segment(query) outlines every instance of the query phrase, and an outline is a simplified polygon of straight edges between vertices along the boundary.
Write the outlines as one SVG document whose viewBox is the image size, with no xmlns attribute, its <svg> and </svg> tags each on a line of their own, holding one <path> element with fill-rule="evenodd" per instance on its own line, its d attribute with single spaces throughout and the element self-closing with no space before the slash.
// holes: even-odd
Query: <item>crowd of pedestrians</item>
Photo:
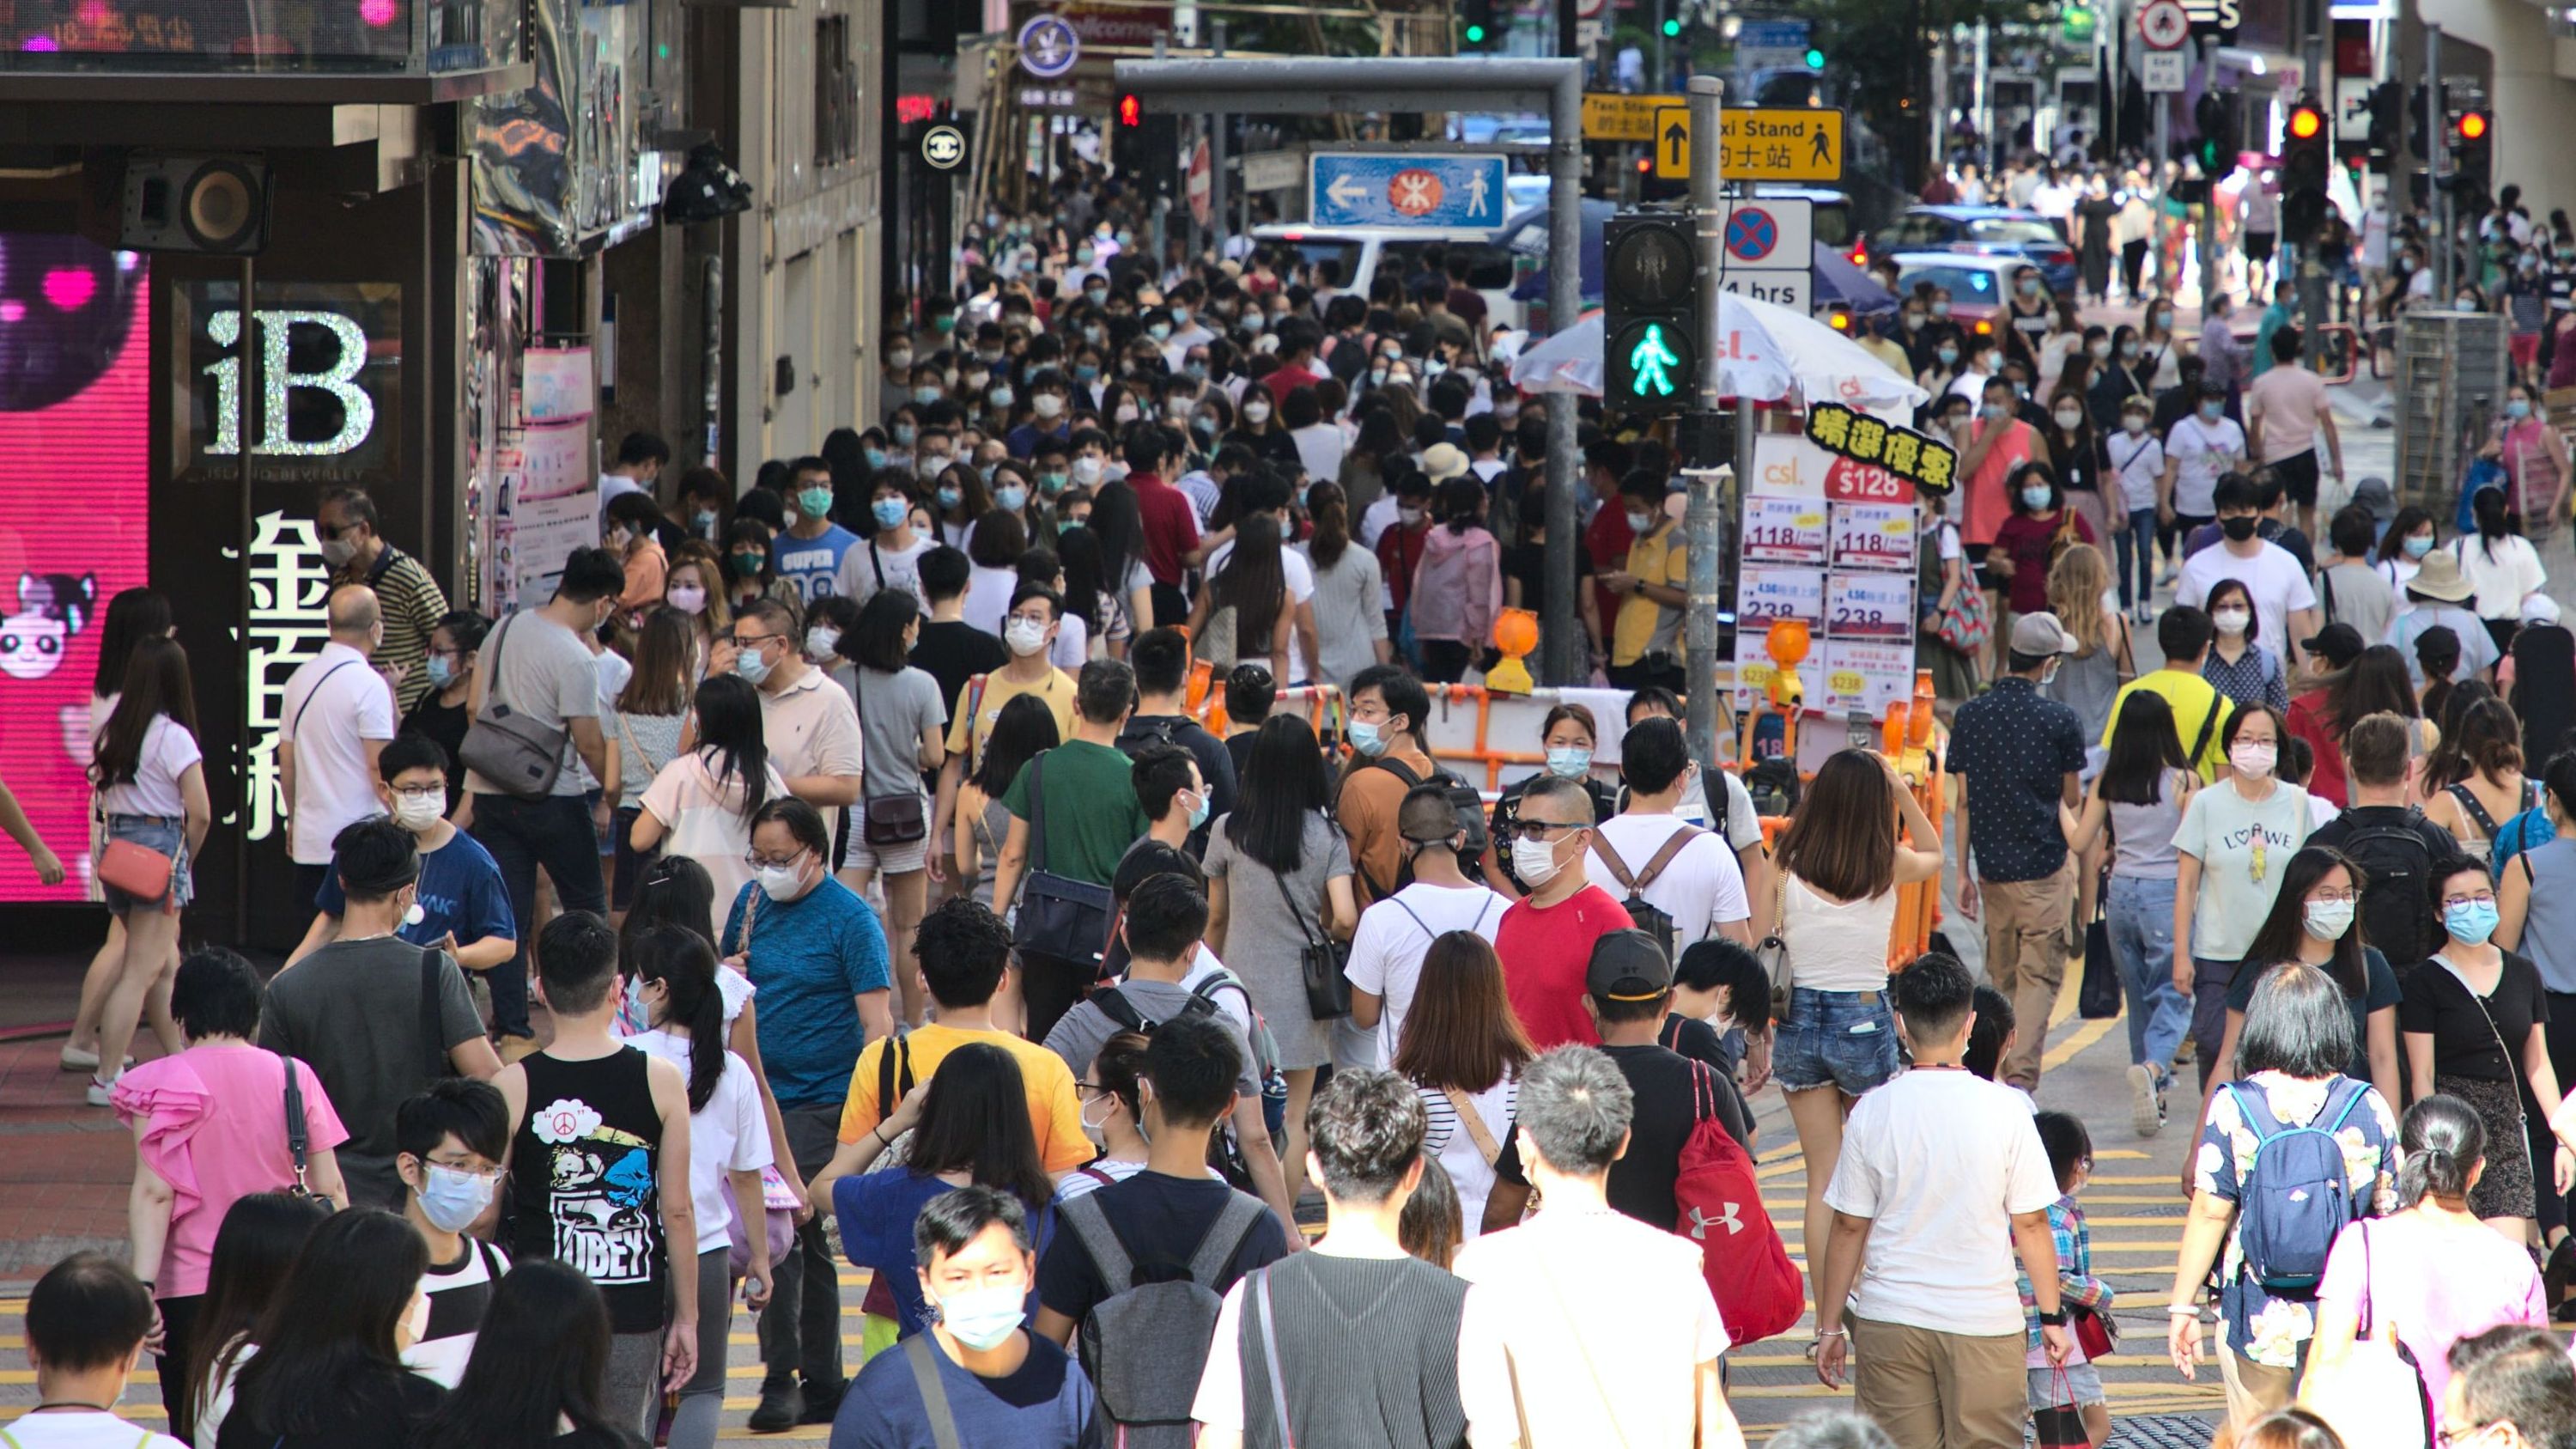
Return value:
<svg viewBox="0 0 2576 1449">
<path fill-rule="evenodd" d="M 887 417 L 737 488 L 639 432 L 601 481 L 600 543 L 571 551 L 550 594 L 498 620 L 454 610 L 353 489 L 323 498 L 328 644 L 286 684 L 277 782 L 304 935 L 273 977 L 179 930 L 212 809 L 185 658 L 149 590 L 111 600 L 95 711 L 100 890 L 115 920 L 63 1059 L 135 1135 L 131 1268 L 75 1256 L 39 1284 L 27 1328 L 47 1406 L 12 1430 L 21 1449 L 109 1449 L 106 1378 L 154 1352 L 172 1433 L 198 1449 L 711 1445 L 738 1308 L 760 1347 L 753 1432 L 825 1425 L 835 1446 L 1739 1444 L 1726 1357 L 1813 1314 L 1814 1371 L 1867 1417 L 1794 1425 L 1793 1444 L 2004 1447 L 2033 1419 L 2100 1447 L 2109 1429 L 2095 1336 L 2112 1305 L 2078 1202 L 2094 1147 L 2041 1078 L 2062 977 L 2096 921 L 2126 1006 L 2133 1132 L 2194 1119 L 2169 1349 L 2194 1374 L 2206 1307 L 2237 1438 L 2312 1445 L 2355 1423 L 2285 1419 L 2300 1375 L 2344 1371 L 2395 1325 L 2434 1423 L 2567 1444 L 2576 1397 L 2497 1324 L 2544 1325 L 2576 1263 L 2556 1117 L 2576 1046 L 2576 933 L 2552 930 L 2575 875 L 2576 755 L 2562 752 L 2576 642 L 2548 606 L 2515 495 L 2491 490 L 2459 537 L 2364 490 L 2310 543 L 2320 480 L 2342 471 L 2329 413 L 2292 383 L 2296 330 L 2175 360 L 2171 316 L 2057 347 L 2058 320 L 1963 347 L 1930 298 L 1905 340 L 1971 475 L 1922 544 L 1931 613 L 1985 601 L 1994 644 L 1929 662 L 1949 708 L 1946 796 L 1865 748 L 1827 754 L 1768 843 L 1744 782 L 1686 745 L 1679 646 L 1688 550 L 1660 446 L 1586 432 L 1580 619 L 1618 720 L 1569 697 L 1546 712 L 1510 782 L 1462 778 L 1436 746 L 1443 688 L 1485 668 L 1499 610 L 1541 602 L 1546 433 L 1460 256 L 1355 292 L 1293 250 L 1161 270 L 1085 191 L 1079 224 L 993 219 L 976 229 L 963 284 L 885 340 Z M 1758 1194 L 1751 1096 L 1777 1080 L 1806 1172 L 1802 1279 Z M 1986 982 L 1945 951 L 1891 953 L 1901 902 L 1942 879 L 1947 838 Z"/>
</svg>

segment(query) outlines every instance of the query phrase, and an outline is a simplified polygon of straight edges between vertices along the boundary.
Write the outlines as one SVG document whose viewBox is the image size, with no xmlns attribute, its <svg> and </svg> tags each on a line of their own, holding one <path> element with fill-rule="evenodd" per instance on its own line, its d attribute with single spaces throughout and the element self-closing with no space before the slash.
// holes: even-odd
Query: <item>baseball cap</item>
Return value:
<svg viewBox="0 0 2576 1449">
<path fill-rule="evenodd" d="M 2043 611 L 2019 616 L 2014 620 L 2008 647 L 2016 654 L 2033 657 L 2073 653 L 2080 647 L 2054 614 Z"/>
<path fill-rule="evenodd" d="M 1594 942 L 1587 970 L 1586 991 L 1595 998 L 1626 1001 L 1648 1001 L 1672 989 L 1672 967 L 1663 945 L 1647 932 L 1631 929 L 1605 933 Z"/>
<path fill-rule="evenodd" d="M 2393 519 L 2397 509 L 2391 486 L 2386 478 L 2373 476 L 2363 478 L 2356 483 L 2353 490 L 2352 501 L 2367 508 L 2375 520 L 2384 524 Z"/>
<path fill-rule="evenodd" d="M 2559 624 L 2561 617 L 2561 610 L 2554 600 L 2543 594 L 2534 593 L 2525 597 L 2520 608 L 2520 622 L 2526 626 L 2546 626 Z"/>
<path fill-rule="evenodd" d="M 2199 386 L 2199 395 L 2203 398 L 2225 398 L 2229 390 L 2226 383 L 2204 377 Z"/>
<path fill-rule="evenodd" d="M 2365 642 L 2355 627 L 2347 623 L 2337 622 L 2326 626 L 2317 634 L 2303 641 L 2301 646 L 2308 652 L 2322 657 L 2338 669 L 2349 667 L 2365 647 Z"/>
</svg>

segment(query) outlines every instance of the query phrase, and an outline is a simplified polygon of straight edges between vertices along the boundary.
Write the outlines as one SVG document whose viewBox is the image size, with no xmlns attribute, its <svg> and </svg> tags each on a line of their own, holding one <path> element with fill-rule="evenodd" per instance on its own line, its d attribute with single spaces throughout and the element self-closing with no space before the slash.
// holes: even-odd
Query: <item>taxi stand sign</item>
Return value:
<svg viewBox="0 0 2576 1449">
<path fill-rule="evenodd" d="M 1822 402 L 1811 405 L 1806 420 L 1805 437 L 1832 455 L 1881 468 L 1911 484 L 1921 494 L 1948 495 L 1955 488 L 1959 454 L 1953 446 L 1906 427 L 1896 426 L 1838 403 Z"/>
<path fill-rule="evenodd" d="M 1776 108 L 1728 109 L 1721 113 L 1720 179 L 1731 181 L 1834 182 L 1843 178 L 1845 155 L 1845 115 L 1840 109 Z M 1659 179 L 1687 180 L 1693 139 L 1687 106 L 1675 100 L 1656 107 L 1645 135 L 1631 138 L 1654 142 L 1654 173 Z M 1587 125 L 1587 139 L 1611 139 Z"/>
</svg>

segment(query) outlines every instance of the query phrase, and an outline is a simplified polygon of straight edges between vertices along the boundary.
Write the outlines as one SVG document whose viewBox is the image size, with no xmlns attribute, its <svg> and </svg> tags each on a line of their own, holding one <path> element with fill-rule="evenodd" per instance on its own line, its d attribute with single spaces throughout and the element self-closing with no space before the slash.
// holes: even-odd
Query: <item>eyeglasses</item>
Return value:
<svg viewBox="0 0 2576 1449">
<path fill-rule="evenodd" d="M 499 1165 L 479 1166 L 466 1162 L 441 1159 L 435 1156 L 421 1159 L 428 1165 L 486 1180 L 498 1180 L 507 1169 Z"/>
<path fill-rule="evenodd" d="M 1075 1085 L 1078 1096 L 1086 1098 L 1108 1093 L 1109 1089 L 1105 1085 L 1093 1082 L 1083 1081 L 1077 1081 Z"/>
<path fill-rule="evenodd" d="M 783 858 L 772 858 L 765 856 L 756 849 L 745 852 L 743 859 L 745 864 L 755 870 L 772 867 L 790 868 L 796 865 L 807 853 L 802 847 Z"/>
<path fill-rule="evenodd" d="M 2436 1442 L 2444 1449 L 2451 1449 L 2462 1442 L 2474 1440 L 2504 1426 L 2506 1421 L 2496 1421 L 2471 1427 L 2446 1427 L 2435 1434 Z"/>
<path fill-rule="evenodd" d="M 1506 841 L 1521 839 L 1544 843 L 1550 831 L 1575 831 L 1591 828 L 1585 824 L 1531 820 L 1515 820 L 1504 825 L 1498 834 Z"/>
<path fill-rule="evenodd" d="M 2470 895 L 2446 896 L 2442 902 L 2443 908 L 2447 910 L 2474 904 L 2492 906 L 2496 903 L 2496 897 L 2491 890 L 2482 890 Z"/>
<path fill-rule="evenodd" d="M 756 648 L 767 642 L 787 638 L 782 634 L 767 634 L 751 636 L 744 636 L 738 634 L 731 636 L 731 641 L 737 649 Z"/>
<path fill-rule="evenodd" d="M 2352 889 L 2324 890 L 2312 892 L 2307 898 L 2310 903 L 2341 904 L 2357 904 L 2360 898 L 2360 892 Z"/>
</svg>

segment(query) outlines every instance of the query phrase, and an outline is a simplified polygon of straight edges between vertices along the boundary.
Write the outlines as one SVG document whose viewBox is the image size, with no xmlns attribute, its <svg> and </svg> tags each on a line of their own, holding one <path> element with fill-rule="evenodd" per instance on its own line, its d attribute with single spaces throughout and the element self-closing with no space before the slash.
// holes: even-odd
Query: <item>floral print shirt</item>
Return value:
<svg viewBox="0 0 2576 1449">
<path fill-rule="evenodd" d="M 2259 1089 L 2271 1114 L 2287 1127 L 2313 1122 L 2346 1077 L 2300 1080 L 2275 1072 L 2261 1072 L 2215 1094 L 2194 1163 L 2194 1190 L 2236 1204 L 2244 1178 L 2251 1170 L 2260 1138 L 2239 1107 L 2238 1092 Z M 2241 1219 L 2231 1224 L 2217 1277 L 2226 1346 L 2242 1358 L 2268 1367 L 2297 1368 L 2315 1329 L 2315 1292 L 2273 1292 L 2256 1283 L 2246 1274 L 2239 1242 Z M 2368 1087 L 2335 1136 L 2342 1148 L 2349 1190 L 2366 1217 L 2383 1215 L 2395 1209 L 2395 1179 L 2399 1163 L 2398 1124 L 2386 1101 Z"/>
</svg>

